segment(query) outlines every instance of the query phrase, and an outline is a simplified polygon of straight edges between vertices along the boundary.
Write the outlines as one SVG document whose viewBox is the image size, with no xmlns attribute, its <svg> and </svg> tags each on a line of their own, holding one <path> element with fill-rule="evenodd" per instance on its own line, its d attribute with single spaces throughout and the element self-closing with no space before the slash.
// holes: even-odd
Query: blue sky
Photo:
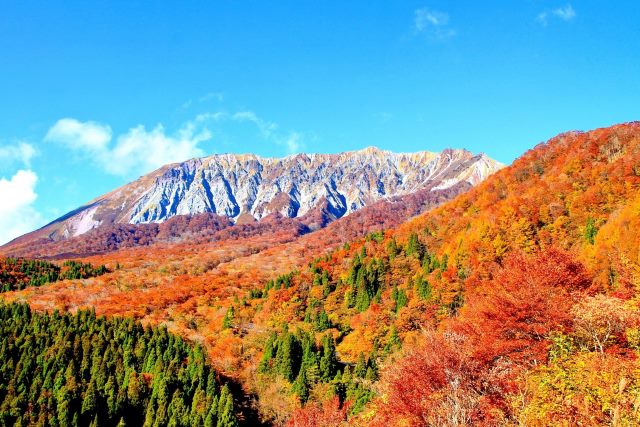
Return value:
<svg viewBox="0 0 640 427">
<path fill-rule="evenodd" d="M 446 147 L 466 148 L 508 163 L 536 144 L 566 130 L 595 128 L 640 118 L 640 2 L 516 0 L 490 1 L 277 1 L 268 1 L 167 2 L 5 1 L 0 3 L 0 200 L 0 243 L 39 226 L 74 208 L 165 163 L 190 157 L 225 152 L 251 152 L 268 156 L 283 156 L 293 152 L 338 152 L 372 145 L 396 151 L 440 150 Z"/>
</svg>

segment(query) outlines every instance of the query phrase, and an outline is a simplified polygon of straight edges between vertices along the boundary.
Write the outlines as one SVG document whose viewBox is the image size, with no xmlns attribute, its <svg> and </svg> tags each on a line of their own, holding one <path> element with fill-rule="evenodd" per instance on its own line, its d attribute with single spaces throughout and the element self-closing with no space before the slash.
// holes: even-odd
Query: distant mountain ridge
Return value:
<svg viewBox="0 0 640 427">
<path fill-rule="evenodd" d="M 250 154 L 219 154 L 164 166 L 157 170 L 96 199 L 28 235 L 31 239 L 42 238 L 55 241 L 82 235 L 93 229 L 118 224 L 138 224 L 161 223 L 175 216 L 211 213 L 230 218 L 234 223 L 248 223 L 261 220 L 276 213 L 285 218 L 316 217 L 323 216 L 323 224 L 344 216 L 377 201 L 408 194 L 422 190 L 442 190 L 464 182 L 475 185 L 500 168 L 501 164 L 483 154 L 474 155 L 468 151 L 448 149 L 441 152 L 394 153 L 370 147 L 365 149 L 337 154 L 301 154 L 280 158 L 265 158 Z"/>
</svg>

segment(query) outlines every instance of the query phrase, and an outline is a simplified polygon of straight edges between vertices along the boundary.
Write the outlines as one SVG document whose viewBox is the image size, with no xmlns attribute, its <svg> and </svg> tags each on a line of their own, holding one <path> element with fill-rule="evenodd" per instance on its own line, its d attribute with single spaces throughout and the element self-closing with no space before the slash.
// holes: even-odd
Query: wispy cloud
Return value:
<svg viewBox="0 0 640 427">
<path fill-rule="evenodd" d="M 250 111 L 243 111 L 235 113 L 231 116 L 233 120 L 244 122 L 242 121 L 253 123 L 258 129 L 262 136 L 266 139 L 270 139 L 278 128 L 277 124 L 263 119 L 257 116 L 254 112 Z"/>
<path fill-rule="evenodd" d="M 288 131 L 282 131 L 277 123 L 258 116 L 255 112 L 248 110 L 231 113 L 223 112 L 203 113 L 196 116 L 195 122 L 201 123 L 208 122 L 227 122 L 248 123 L 253 125 L 258 131 L 260 137 L 267 141 L 277 145 L 286 147 L 288 154 L 292 154 L 300 152 L 305 146 L 306 135 L 300 132 L 294 130 Z"/>
<path fill-rule="evenodd" d="M 0 169 L 6 168 L 18 163 L 28 168 L 30 167 L 31 159 L 35 156 L 37 152 L 33 145 L 23 141 L 21 141 L 14 144 L 9 144 L 0 146 Z"/>
<path fill-rule="evenodd" d="M 285 143 L 290 154 L 299 153 L 303 146 L 302 135 L 297 132 L 291 132 L 286 138 Z"/>
<path fill-rule="evenodd" d="M 253 123 L 257 128 L 264 139 L 279 145 L 286 147 L 288 154 L 294 154 L 300 152 L 300 150 L 304 148 L 304 141 L 303 134 L 296 131 L 282 132 L 276 123 L 261 118 L 251 111 L 241 111 L 232 115 L 231 118 L 236 121 Z"/>
<path fill-rule="evenodd" d="M 165 164 L 205 155 L 199 145 L 212 137 L 211 133 L 207 129 L 198 127 L 189 122 L 173 134 L 168 134 L 160 123 L 148 131 L 144 126 L 139 125 L 120 135 L 113 142 L 113 134 L 110 126 L 91 121 L 82 122 L 72 118 L 66 118 L 58 121 L 49 129 L 44 141 L 58 143 L 87 156 L 89 160 L 96 164 L 109 174 L 127 176 L 148 172 Z"/>
<path fill-rule="evenodd" d="M 223 102 L 224 100 L 224 94 L 220 92 L 209 92 L 203 96 L 198 99 L 199 102 L 206 102 L 212 100 L 214 100 L 218 102 Z"/>
<path fill-rule="evenodd" d="M 552 18 L 567 22 L 572 20 L 576 17 L 576 13 L 571 4 L 567 4 L 567 5 L 563 7 L 559 7 L 551 10 L 546 10 L 538 14 L 536 19 L 541 25 L 546 26 L 549 24 L 549 20 Z"/>
<path fill-rule="evenodd" d="M 202 113 L 184 124 L 175 132 L 168 132 L 161 123 L 150 129 L 142 125 L 138 125 L 115 137 L 110 126 L 93 121 L 82 121 L 72 118 L 65 118 L 58 121 L 49 129 L 44 139 L 46 142 L 59 144 L 65 146 L 110 174 L 125 177 L 141 175 L 164 165 L 206 155 L 202 146 L 204 142 L 212 140 L 214 134 L 213 130 L 225 123 L 249 123 L 257 129 L 259 137 L 268 142 L 284 147 L 289 155 L 297 152 L 304 147 L 304 136 L 297 131 L 282 132 L 277 124 L 260 117 L 252 111 L 240 111 L 235 113 L 219 112 Z"/>
<path fill-rule="evenodd" d="M 576 15 L 576 14 L 571 4 L 569 4 L 564 7 L 559 8 L 552 10 L 552 14 L 565 21 L 568 21 L 573 19 Z"/>
<path fill-rule="evenodd" d="M 426 8 L 421 8 L 414 11 L 414 34 L 425 34 L 432 39 L 443 40 L 455 36 L 456 30 L 450 27 L 449 22 L 449 15 L 443 12 Z"/>
<path fill-rule="evenodd" d="M 211 101 L 215 101 L 219 103 L 224 102 L 224 94 L 221 92 L 210 92 L 196 99 L 190 99 L 184 102 L 179 109 L 186 110 L 197 104 L 207 103 Z"/>
</svg>

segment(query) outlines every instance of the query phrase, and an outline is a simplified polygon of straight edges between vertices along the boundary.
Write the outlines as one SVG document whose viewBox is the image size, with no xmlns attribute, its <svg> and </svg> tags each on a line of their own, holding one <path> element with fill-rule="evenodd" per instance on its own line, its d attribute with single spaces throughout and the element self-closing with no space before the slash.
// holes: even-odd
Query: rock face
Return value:
<svg viewBox="0 0 640 427">
<path fill-rule="evenodd" d="M 264 158 L 254 155 L 225 154 L 189 160 L 182 163 L 168 165 L 97 199 L 55 221 L 34 233 L 55 240 L 77 236 L 102 225 L 159 223 L 178 215 L 189 215 L 210 212 L 244 223 L 265 218 L 274 212 L 288 218 L 302 217 L 320 208 L 334 220 L 379 200 L 427 189 L 444 189 L 463 181 L 475 185 L 503 166 L 483 154 L 475 156 L 466 150 L 447 150 L 440 152 L 395 153 L 371 147 L 362 150 L 337 154 L 300 154 L 283 158 Z"/>
</svg>

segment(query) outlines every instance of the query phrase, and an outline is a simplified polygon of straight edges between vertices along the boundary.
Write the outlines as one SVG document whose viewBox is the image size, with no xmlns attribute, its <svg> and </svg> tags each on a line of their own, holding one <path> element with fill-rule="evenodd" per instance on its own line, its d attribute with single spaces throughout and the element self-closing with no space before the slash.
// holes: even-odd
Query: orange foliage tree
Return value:
<svg viewBox="0 0 640 427">
<path fill-rule="evenodd" d="M 289 427 L 338 427 L 344 424 L 347 419 L 349 404 L 341 405 L 338 397 L 335 397 L 325 402 L 307 405 L 306 407 L 298 409 L 294 411 L 287 425 Z"/>
</svg>

